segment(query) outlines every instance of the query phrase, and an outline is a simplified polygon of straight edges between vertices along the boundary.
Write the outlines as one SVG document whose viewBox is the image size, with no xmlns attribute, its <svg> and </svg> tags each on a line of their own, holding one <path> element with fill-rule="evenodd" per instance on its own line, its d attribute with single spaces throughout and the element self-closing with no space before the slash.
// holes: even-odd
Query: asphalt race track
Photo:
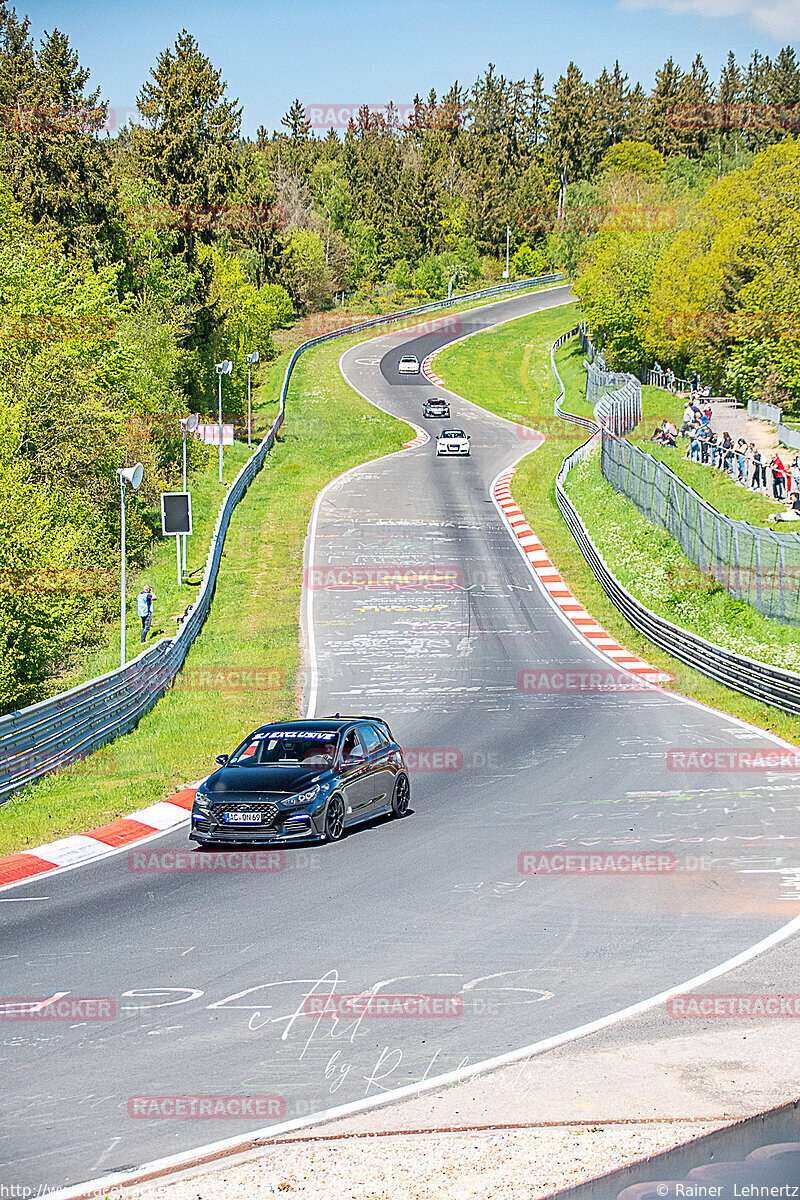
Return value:
<svg viewBox="0 0 800 1200">
<path fill-rule="evenodd" d="M 311 683 L 315 713 L 376 713 L 387 720 L 419 768 L 412 774 L 412 812 L 402 821 L 379 820 L 330 847 L 290 848 L 281 872 L 198 874 L 131 872 L 126 854 L 0 893 L 2 996 L 113 997 L 115 1020 L 1 1023 L 0 1181 L 17 1186 L 53 1188 L 107 1174 L 272 1123 L 258 1114 L 222 1120 L 130 1117 L 129 1097 L 200 1094 L 275 1097 L 270 1113 L 290 1119 L 363 1099 L 522 1047 L 636 1003 L 729 959 L 790 921 L 798 909 L 796 877 L 782 873 L 781 840 L 798 836 L 798 781 L 795 773 L 679 773 L 667 766 L 667 752 L 677 748 L 775 749 L 767 736 L 660 690 L 549 694 L 518 689 L 519 671 L 536 666 L 597 667 L 598 657 L 559 616 L 527 568 L 489 495 L 493 479 L 528 448 L 511 425 L 456 398 L 450 421 L 422 421 L 422 400 L 438 391 L 423 378 L 396 374 L 402 353 L 425 354 L 455 336 L 567 300 L 566 288 L 520 297 L 470 312 L 449 328 L 385 335 L 344 353 L 341 365 L 347 381 L 379 406 L 422 427 L 463 426 L 473 439 L 469 459 L 436 460 L 434 441 L 357 469 L 328 487 L 320 503 L 311 553 L 321 584 L 313 587 Z M 359 994 L 378 986 L 381 993 L 456 996 L 460 1015 L 332 1021 L 302 1011 L 307 992 Z M 675 855 L 676 870 L 639 876 L 523 874 L 517 867 L 520 853 L 594 848 Z M 158 850 L 187 847 L 184 829 L 151 843 Z M 370 586 L 347 586 L 356 567 Z"/>
</svg>

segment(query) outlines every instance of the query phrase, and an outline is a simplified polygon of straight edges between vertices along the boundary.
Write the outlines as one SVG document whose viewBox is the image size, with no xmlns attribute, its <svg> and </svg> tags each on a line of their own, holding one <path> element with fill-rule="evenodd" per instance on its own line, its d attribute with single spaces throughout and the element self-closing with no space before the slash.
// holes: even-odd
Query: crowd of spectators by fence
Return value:
<svg viewBox="0 0 800 1200">
<path fill-rule="evenodd" d="M 736 442 L 728 431 L 715 432 L 711 426 L 712 411 L 709 406 L 703 407 L 696 391 L 687 400 L 684 410 L 682 427 L 679 432 L 674 423 L 665 418 L 656 428 L 650 440 L 662 445 L 676 447 L 678 435 L 687 441 L 685 458 L 724 471 L 739 485 L 760 493 L 768 499 L 786 503 L 787 511 L 771 514 L 767 519 L 773 521 L 789 521 L 800 520 L 800 455 L 794 454 L 762 451 L 756 444 L 740 437 Z"/>
</svg>

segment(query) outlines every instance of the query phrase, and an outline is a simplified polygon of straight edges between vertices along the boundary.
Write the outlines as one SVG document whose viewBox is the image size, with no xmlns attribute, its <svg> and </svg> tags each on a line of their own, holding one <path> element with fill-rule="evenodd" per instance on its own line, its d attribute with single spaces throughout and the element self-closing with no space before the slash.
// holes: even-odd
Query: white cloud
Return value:
<svg viewBox="0 0 800 1200">
<path fill-rule="evenodd" d="M 738 17 L 743 17 L 753 26 L 778 40 L 800 38 L 800 0 L 619 0 L 619 7 L 626 10 L 639 10 L 649 8 L 657 8 L 674 15 L 690 15 L 707 19 Z"/>
</svg>

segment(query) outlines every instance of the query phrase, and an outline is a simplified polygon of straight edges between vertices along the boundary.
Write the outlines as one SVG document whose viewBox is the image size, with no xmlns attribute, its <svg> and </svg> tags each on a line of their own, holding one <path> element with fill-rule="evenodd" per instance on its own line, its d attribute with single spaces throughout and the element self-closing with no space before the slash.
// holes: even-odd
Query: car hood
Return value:
<svg viewBox="0 0 800 1200">
<path fill-rule="evenodd" d="M 204 792 L 221 797 L 226 796 L 259 793 L 292 793 L 301 791 L 317 782 L 330 773 L 321 771 L 317 768 L 310 768 L 299 766 L 236 766 L 222 768 L 209 776 L 202 786 Z"/>
</svg>

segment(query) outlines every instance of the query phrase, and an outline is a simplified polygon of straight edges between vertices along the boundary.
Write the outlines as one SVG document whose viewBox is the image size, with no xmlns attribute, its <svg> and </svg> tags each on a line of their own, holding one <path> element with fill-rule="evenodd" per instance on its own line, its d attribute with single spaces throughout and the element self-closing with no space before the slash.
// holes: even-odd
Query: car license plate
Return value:
<svg viewBox="0 0 800 1200">
<path fill-rule="evenodd" d="M 225 813 L 225 819 L 227 823 L 238 824 L 257 824 L 261 823 L 263 814 L 260 812 L 244 812 L 230 811 Z"/>
</svg>

